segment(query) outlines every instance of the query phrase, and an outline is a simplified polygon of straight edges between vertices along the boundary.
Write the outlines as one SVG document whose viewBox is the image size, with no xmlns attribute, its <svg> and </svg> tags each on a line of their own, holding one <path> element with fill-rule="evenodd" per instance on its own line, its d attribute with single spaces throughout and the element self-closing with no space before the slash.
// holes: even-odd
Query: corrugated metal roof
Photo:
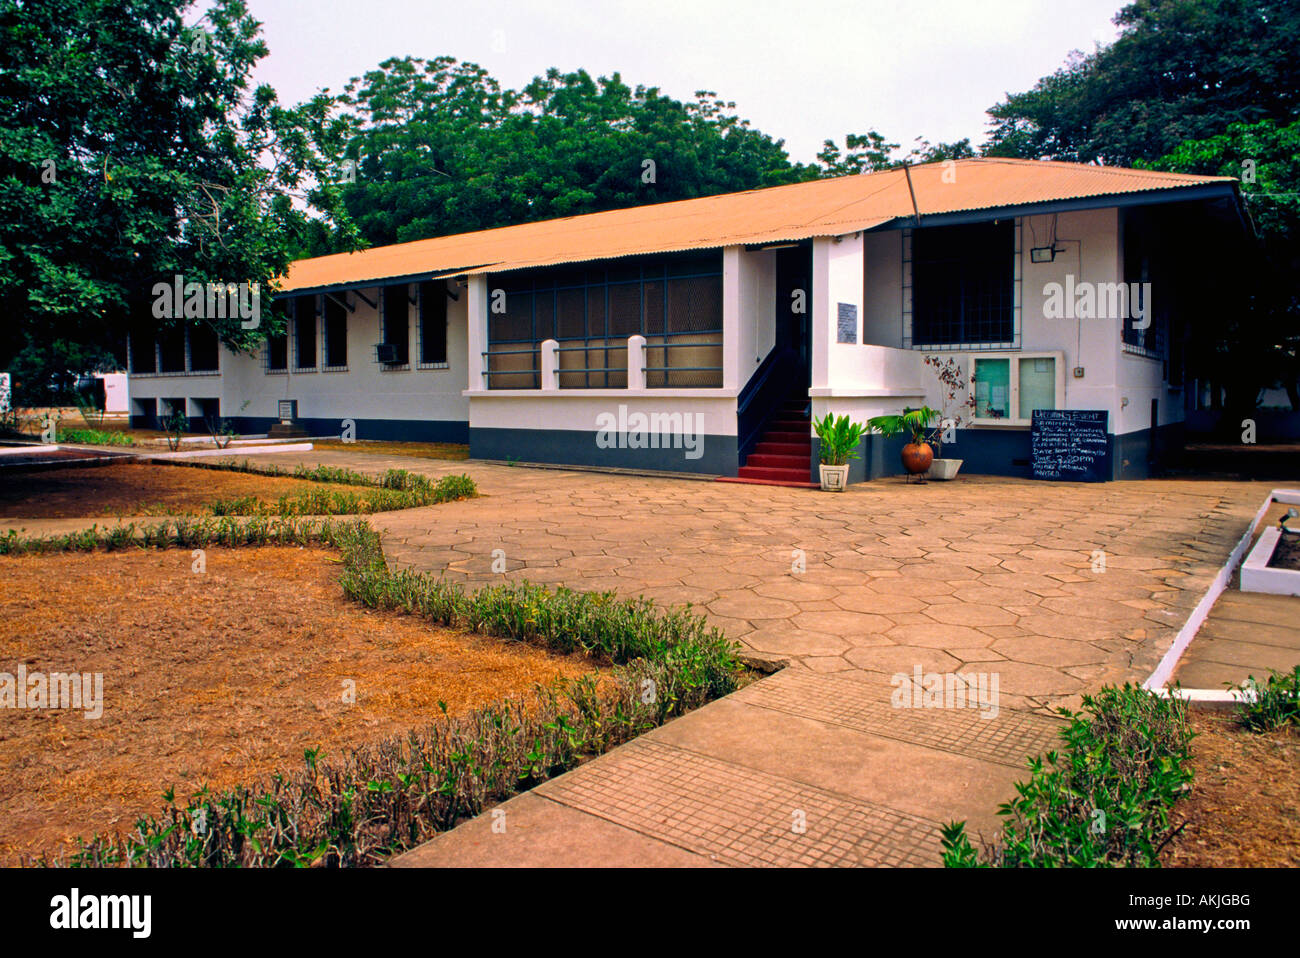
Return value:
<svg viewBox="0 0 1300 958">
<path fill-rule="evenodd" d="M 472 274 L 651 253 L 796 240 L 868 230 L 914 214 L 905 171 L 899 169 L 577 216 L 417 241 L 296 261 L 290 267 L 282 287 L 285 292 L 427 274 Z M 987 158 L 911 167 L 912 186 L 922 216 L 1233 182 L 1231 177 L 1212 177 L 1057 162 Z"/>
</svg>

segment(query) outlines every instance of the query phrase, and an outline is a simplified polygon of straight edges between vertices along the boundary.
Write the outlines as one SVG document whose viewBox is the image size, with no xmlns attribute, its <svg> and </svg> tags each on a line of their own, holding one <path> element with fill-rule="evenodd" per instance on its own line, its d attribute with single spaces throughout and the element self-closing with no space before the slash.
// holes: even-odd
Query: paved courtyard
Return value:
<svg viewBox="0 0 1300 958">
<path fill-rule="evenodd" d="M 1010 797 L 1028 756 L 1057 744 L 1055 709 L 1104 684 L 1146 679 L 1267 495 L 1268 485 L 1209 481 L 1161 481 L 1072 485 L 977 477 L 918 486 L 888 479 L 855 486 L 844 494 L 662 478 L 316 451 L 258 457 L 265 465 L 334 464 L 374 473 L 397 466 L 436 475 L 467 471 L 480 485 L 480 499 L 373 517 L 390 560 L 472 586 L 514 578 L 694 605 L 766 669 L 786 668 L 548 783 L 398 859 L 395 865 L 933 865 L 939 862 L 938 828 L 962 818 L 987 837 L 996 828 L 995 806 Z M 890 703 L 891 676 L 923 671 L 981 673 L 1000 683 L 996 716 L 969 709 L 898 709 Z"/>
<path fill-rule="evenodd" d="M 907 484 L 895 478 L 857 485 L 844 494 L 661 478 L 320 452 L 301 457 L 302 462 L 340 464 L 375 472 L 394 465 L 436 474 L 471 473 L 484 495 L 476 500 L 374 516 L 390 561 L 471 585 L 516 578 L 585 590 L 611 590 L 668 604 L 691 603 L 757 659 L 879 683 L 899 672 L 997 668 L 1003 702 L 1020 708 L 1071 705 L 1090 687 L 1146 679 L 1271 488 L 1263 483 L 1159 481 L 1078 485 L 973 477 L 954 483 Z M 275 455 L 261 459 L 292 465 L 300 457 Z"/>
</svg>

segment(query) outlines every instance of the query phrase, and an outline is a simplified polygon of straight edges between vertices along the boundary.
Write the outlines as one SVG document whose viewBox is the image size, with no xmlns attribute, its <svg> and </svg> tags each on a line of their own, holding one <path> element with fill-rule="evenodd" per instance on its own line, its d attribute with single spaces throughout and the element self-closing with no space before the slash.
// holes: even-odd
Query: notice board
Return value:
<svg viewBox="0 0 1300 958">
<path fill-rule="evenodd" d="M 858 312 L 856 304 L 837 303 L 837 343 L 857 344 L 857 332 Z"/>
<path fill-rule="evenodd" d="M 1031 469 L 1033 478 L 1063 481 L 1105 481 L 1111 478 L 1111 453 L 1108 435 L 1108 412 L 1104 410 L 1035 409 L 1031 415 Z"/>
</svg>

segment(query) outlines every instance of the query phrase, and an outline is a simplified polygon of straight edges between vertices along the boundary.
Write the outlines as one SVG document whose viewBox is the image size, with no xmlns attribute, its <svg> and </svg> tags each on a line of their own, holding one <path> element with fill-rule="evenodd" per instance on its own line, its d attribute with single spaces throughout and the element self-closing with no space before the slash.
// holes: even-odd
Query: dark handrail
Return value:
<svg viewBox="0 0 1300 958">
<path fill-rule="evenodd" d="M 772 415 L 788 397 L 790 382 L 796 372 L 796 353 L 790 348 L 773 348 L 751 377 L 739 396 L 737 403 L 738 427 L 738 453 L 742 460 L 750 454 L 761 436 L 765 425 Z"/>
</svg>

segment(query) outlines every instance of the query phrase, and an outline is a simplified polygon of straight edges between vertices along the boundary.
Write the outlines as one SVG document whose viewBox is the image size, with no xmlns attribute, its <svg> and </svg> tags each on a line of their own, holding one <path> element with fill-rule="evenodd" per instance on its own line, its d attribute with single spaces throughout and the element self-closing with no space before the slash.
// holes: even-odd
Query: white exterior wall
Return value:
<svg viewBox="0 0 1300 958">
<path fill-rule="evenodd" d="M 890 286 L 879 273 L 883 259 L 873 256 L 868 260 L 867 249 L 880 246 L 877 240 L 860 233 L 836 238 L 818 238 L 813 241 L 812 316 L 812 416 L 819 419 L 828 413 L 848 415 L 857 421 L 900 410 L 904 404 L 917 404 L 923 394 L 920 355 L 897 348 L 898 340 L 885 345 L 866 337 L 871 313 L 879 314 L 880 301 L 888 298 Z M 858 317 L 853 343 L 838 343 L 839 304 L 853 305 Z M 896 270 L 892 287 L 895 298 L 898 294 L 899 284 Z"/>
<path fill-rule="evenodd" d="M 1160 361 L 1121 352 L 1121 322 L 1117 319 L 1058 319 L 1045 316 L 1048 283 L 1065 284 L 1070 274 L 1076 283 L 1120 283 L 1123 259 L 1118 208 L 1059 213 L 1056 228 L 1057 246 L 1064 249 L 1052 263 L 1030 263 L 1030 247 L 1049 244 L 1052 233 L 1052 214 L 1021 218 L 1018 223 L 1020 256 L 1015 293 L 1020 334 L 1019 346 L 1005 353 L 1056 353 L 1063 377 L 1059 408 L 1108 410 L 1111 432 L 1122 434 L 1148 428 L 1150 398 L 1160 398 L 1161 424 L 1183 419 L 1181 394 L 1165 388 Z M 910 303 L 910 264 L 904 263 L 905 232 L 893 230 L 867 235 L 863 248 L 864 335 L 868 343 L 899 348 L 905 341 Z M 908 350 L 919 359 L 927 354 L 959 360 L 968 374 L 970 358 L 1004 350 Z M 925 403 L 937 408 L 943 404 L 934 374 L 922 365 L 917 375 Z M 857 382 L 867 367 L 859 361 L 853 369 L 842 372 L 835 385 Z M 975 425 L 976 429 L 1024 429 L 1028 426 Z M 1083 377 L 1073 376 L 1074 367 L 1083 367 Z"/>
<path fill-rule="evenodd" d="M 735 389 L 743 388 L 775 344 L 776 251 L 747 251 L 739 247 L 729 247 L 724 252 L 724 350 L 726 370 L 735 370 L 731 378 L 724 377 L 724 386 Z"/>
<path fill-rule="evenodd" d="M 299 419 L 419 421 L 467 422 L 470 404 L 462 393 L 467 379 L 467 290 L 452 283 L 450 288 L 460 299 L 447 301 L 447 368 L 419 368 L 419 328 L 417 307 L 409 306 L 411 365 L 392 371 L 375 362 L 374 345 L 382 340 L 378 309 L 351 293 L 347 299 L 355 308 L 347 317 L 347 368 L 342 370 L 295 370 L 296 347 L 290 322 L 288 372 L 268 372 L 264 367 L 262 346 L 251 354 L 236 354 L 224 348 L 219 351 L 219 373 L 159 374 L 131 374 L 131 399 L 182 398 L 190 400 L 188 414 L 199 415 L 195 398 L 218 398 L 222 417 L 275 418 L 280 399 L 297 399 Z M 324 361 L 323 319 L 317 318 L 317 363 Z M 372 288 L 362 292 L 378 304 L 378 291 Z M 358 428 L 357 439 L 367 439 L 363 426 Z"/>
</svg>

